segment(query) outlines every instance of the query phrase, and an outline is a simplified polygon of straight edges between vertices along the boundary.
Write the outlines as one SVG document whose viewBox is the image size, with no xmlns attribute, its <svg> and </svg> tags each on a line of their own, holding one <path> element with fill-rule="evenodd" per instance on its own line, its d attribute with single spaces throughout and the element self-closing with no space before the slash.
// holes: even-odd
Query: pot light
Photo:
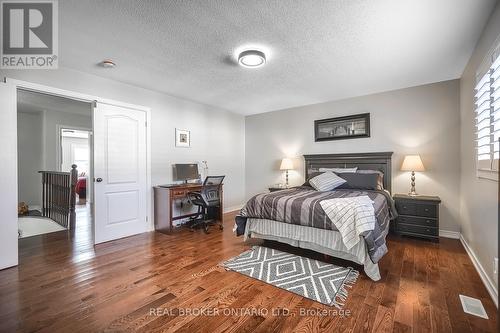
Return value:
<svg viewBox="0 0 500 333">
<path fill-rule="evenodd" d="M 264 65 L 266 62 L 266 56 L 262 51 L 254 50 L 248 50 L 241 52 L 238 57 L 238 63 L 242 66 L 248 68 L 257 68 Z"/>
</svg>

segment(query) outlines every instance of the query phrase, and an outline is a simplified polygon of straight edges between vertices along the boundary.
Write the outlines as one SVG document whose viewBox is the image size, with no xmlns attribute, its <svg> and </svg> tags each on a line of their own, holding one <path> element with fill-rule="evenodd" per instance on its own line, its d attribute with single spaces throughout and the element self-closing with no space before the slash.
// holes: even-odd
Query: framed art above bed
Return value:
<svg viewBox="0 0 500 333">
<path fill-rule="evenodd" d="M 372 152 L 368 153 L 352 153 L 330 154 L 324 154 L 304 155 L 305 163 L 305 179 L 307 180 L 311 174 L 319 171 L 319 168 L 351 168 L 356 167 L 360 170 L 373 170 L 382 172 L 384 174 L 383 181 L 384 189 L 392 193 L 392 156 L 393 152 Z"/>
<path fill-rule="evenodd" d="M 364 114 L 359 114 L 325 119 L 315 120 L 314 124 L 315 142 L 348 139 L 367 137 L 370 137 L 370 113 L 362 113 Z"/>
</svg>

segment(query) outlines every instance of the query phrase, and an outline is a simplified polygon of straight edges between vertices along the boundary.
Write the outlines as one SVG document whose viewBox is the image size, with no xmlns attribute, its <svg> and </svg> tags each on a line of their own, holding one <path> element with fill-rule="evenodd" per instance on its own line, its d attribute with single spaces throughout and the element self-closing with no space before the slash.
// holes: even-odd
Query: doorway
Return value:
<svg viewBox="0 0 500 333">
<path fill-rule="evenodd" d="M 153 230 L 152 215 L 151 158 L 151 133 L 150 128 L 151 112 L 149 108 L 100 97 L 14 79 L 5 78 L 0 84 L 0 120 L 0 136 L 3 142 L 11 142 L 15 144 L 5 146 L 0 162 L 3 166 L 0 180 L 4 185 L 0 190 L 0 195 L 3 199 L 0 203 L 0 219 L 4 220 L 3 231 L 0 235 L 0 250 L 4 255 L 0 256 L 0 269 L 18 265 L 18 246 L 24 241 L 18 238 L 17 210 L 18 206 L 18 148 L 16 144 L 17 138 L 17 95 L 19 91 L 29 91 L 86 103 L 92 105 L 92 136 L 100 135 L 100 145 L 95 144 L 91 152 L 91 164 L 93 163 L 96 174 L 89 179 L 91 197 L 93 198 L 90 212 L 94 218 L 93 242 L 88 253 L 75 242 L 74 254 L 78 252 L 78 259 L 92 256 L 94 244 Z M 145 161 L 145 167 L 141 164 L 129 164 L 130 159 L 126 147 L 131 147 L 131 138 L 141 139 L 137 143 L 141 153 L 133 156 L 138 161 Z M 129 134 L 119 128 L 124 124 L 135 136 L 126 135 L 128 145 L 124 144 L 115 151 L 114 146 L 122 141 L 120 135 Z M 121 232 L 119 225 L 125 226 L 130 223 L 137 223 L 137 228 L 124 228 L 128 232 Z M 121 212 L 124 201 L 137 203 L 136 207 L 129 207 Z M 42 243 L 50 236 L 61 233 L 52 233 L 39 236 Z M 104 237 L 101 232 L 109 227 L 115 230 Z M 103 115 L 104 123 L 95 120 L 96 115 Z M 98 192 L 104 195 L 104 199 L 95 200 Z M 99 180 L 105 185 L 96 190 L 94 184 L 100 184 Z M 47 131 L 44 136 L 53 133 L 56 137 L 57 131 Z M 128 186 L 108 186 L 128 183 Z M 44 152 L 42 159 L 49 160 Z M 101 215 L 94 214 L 100 209 Z M 101 126 L 96 131 L 96 124 Z M 138 200 L 131 200 L 135 195 Z M 133 174 L 141 176 L 133 178 Z M 98 169 L 95 165 L 101 163 Z"/>
<path fill-rule="evenodd" d="M 76 205 L 82 205 L 92 202 L 92 190 L 90 187 L 93 173 L 92 150 L 92 133 L 91 129 L 63 126 L 59 126 L 58 132 L 59 138 L 58 147 L 59 145 L 59 163 L 58 161 L 59 171 L 63 172 L 67 170 L 71 170 L 73 165 L 77 165 L 78 175 L 78 180 L 76 186 Z"/>
<path fill-rule="evenodd" d="M 92 140 L 91 136 L 93 107 L 92 103 L 36 92 L 17 89 L 17 119 L 18 193 L 18 238 L 27 238 L 57 232 L 68 232 L 79 235 L 79 239 L 86 238 L 88 243 L 93 243 L 91 204 L 87 199 L 89 178 L 92 174 L 93 164 L 91 160 Z M 73 172 L 75 179 L 71 179 Z"/>
</svg>

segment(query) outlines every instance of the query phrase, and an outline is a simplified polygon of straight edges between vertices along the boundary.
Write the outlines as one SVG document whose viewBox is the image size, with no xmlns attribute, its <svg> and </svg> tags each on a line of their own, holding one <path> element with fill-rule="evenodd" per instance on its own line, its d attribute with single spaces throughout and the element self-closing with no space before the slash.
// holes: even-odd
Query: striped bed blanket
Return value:
<svg viewBox="0 0 500 333">
<path fill-rule="evenodd" d="M 280 222 L 312 227 L 321 229 L 338 231 L 337 227 L 327 215 L 321 204 L 325 200 L 340 198 L 349 198 L 367 196 L 373 203 L 375 218 L 375 222 L 372 230 L 362 230 L 360 234 L 366 243 L 369 256 L 375 264 L 387 253 L 385 238 L 388 232 L 390 220 L 397 216 L 391 195 L 384 191 L 379 191 L 344 189 L 323 192 L 315 190 L 308 186 L 301 186 L 290 189 L 256 195 L 250 199 L 242 209 L 240 214 L 242 218 L 257 218 L 274 220 Z"/>
<path fill-rule="evenodd" d="M 375 229 L 375 214 L 372 200 L 366 195 L 361 196 L 337 198 L 330 199 L 321 201 L 320 204 L 328 217 L 333 223 L 342 236 L 342 240 L 347 249 L 350 249 L 358 243 L 362 234 Z"/>
</svg>

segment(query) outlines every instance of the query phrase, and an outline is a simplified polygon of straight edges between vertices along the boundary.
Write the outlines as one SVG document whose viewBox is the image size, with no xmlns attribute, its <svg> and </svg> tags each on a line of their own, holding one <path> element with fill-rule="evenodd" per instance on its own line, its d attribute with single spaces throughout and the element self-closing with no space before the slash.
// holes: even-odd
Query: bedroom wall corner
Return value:
<svg viewBox="0 0 500 333">
<path fill-rule="evenodd" d="M 497 200 L 498 182 L 490 180 L 478 178 L 476 174 L 475 153 L 475 146 L 474 91 L 476 71 L 489 51 L 500 41 L 500 5 L 498 3 L 481 36 L 460 80 L 460 105 L 461 127 L 461 175 L 460 180 L 461 184 L 460 201 L 461 233 L 464 240 L 484 271 L 494 288 L 498 291 L 498 277 L 494 272 L 493 261 L 498 255 L 498 211 Z"/>
</svg>

